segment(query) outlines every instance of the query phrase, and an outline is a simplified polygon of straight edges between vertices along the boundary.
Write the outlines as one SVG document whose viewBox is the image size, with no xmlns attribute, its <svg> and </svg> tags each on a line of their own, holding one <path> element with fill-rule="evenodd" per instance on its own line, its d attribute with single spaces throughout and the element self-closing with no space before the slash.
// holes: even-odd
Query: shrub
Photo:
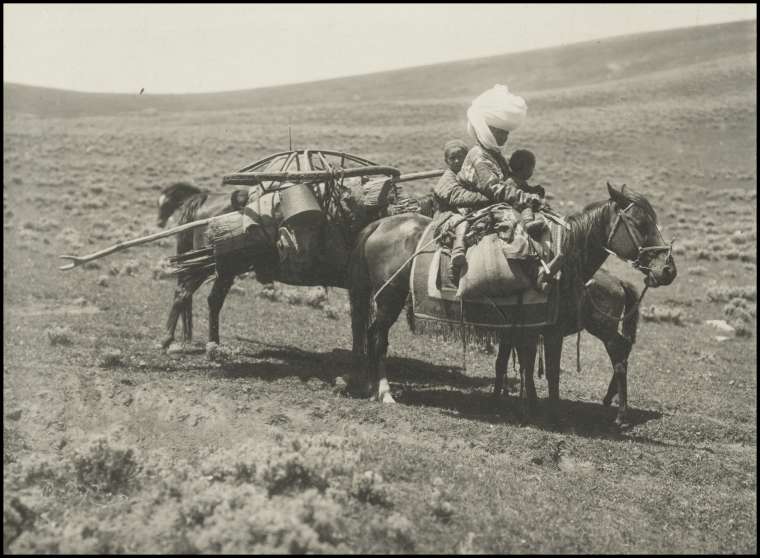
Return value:
<svg viewBox="0 0 760 558">
<path fill-rule="evenodd" d="M 81 489 L 109 493 L 127 492 L 141 469 L 133 449 L 113 445 L 106 437 L 98 437 L 89 445 L 76 451 L 70 460 L 74 470 L 75 477 Z"/>
<path fill-rule="evenodd" d="M 123 264 L 121 272 L 129 276 L 136 275 L 140 268 L 140 263 L 135 260 L 129 260 Z"/>
<path fill-rule="evenodd" d="M 104 529 L 101 521 L 94 519 L 71 522 L 62 531 L 59 546 L 59 552 L 66 554 L 95 554 L 99 555 L 114 554 L 123 554 L 125 550 L 121 543 L 117 540 L 118 530 Z"/>
<path fill-rule="evenodd" d="M 306 305 L 315 308 L 322 309 L 325 305 L 327 301 L 327 290 L 321 287 L 317 287 L 306 294 L 304 300 Z"/>
<path fill-rule="evenodd" d="M 385 529 L 386 535 L 402 547 L 405 551 L 411 551 L 415 548 L 414 533 L 414 527 L 411 521 L 403 515 L 399 513 L 394 513 L 386 520 Z"/>
<path fill-rule="evenodd" d="M 339 311 L 336 307 L 329 305 L 325 305 L 323 308 L 325 314 L 329 319 L 333 319 L 335 320 L 339 319 L 340 315 Z"/>
<path fill-rule="evenodd" d="M 756 301 L 756 286 L 751 286 L 739 287 L 729 287 L 719 286 L 708 289 L 707 294 L 708 299 L 713 302 L 726 302 L 734 298 L 741 298 L 750 301 Z"/>
<path fill-rule="evenodd" d="M 678 325 L 682 325 L 682 314 L 680 310 L 668 308 L 661 308 L 654 306 L 649 306 L 651 307 L 641 309 L 641 318 L 647 321 L 660 322 L 669 322 Z"/>
<path fill-rule="evenodd" d="M 120 349 L 108 348 L 103 350 L 103 351 L 98 359 L 98 365 L 102 368 L 108 368 L 123 366 L 123 354 Z"/>
<path fill-rule="evenodd" d="M 45 330 L 51 345 L 71 345 L 73 342 L 72 338 L 74 333 L 66 326 L 55 326 Z"/>
<path fill-rule="evenodd" d="M 227 485 L 215 485 L 207 490 L 215 492 L 209 499 L 217 503 L 200 524 L 187 533 L 188 540 L 198 553 L 318 553 L 331 553 L 337 550 L 335 546 L 340 540 L 342 527 L 341 508 L 337 503 L 313 488 L 293 498 L 277 498 L 269 500 L 264 492 L 253 486 L 231 487 Z"/>
<path fill-rule="evenodd" d="M 370 470 L 361 474 L 355 473 L 352 480 L 351 493 L 355 498 L 362 502 L 388 507 L 390 507 L 391 503 L 388 490 L 381 475 Z"/>
<path fill-rule="evenodd" d="M 295 439 L 269 456 L 258 472 L 258 478 L 267 488 L 270 495 L 279 494 L 294 490 L 303 490 L 309 488 L 315 488 L 323 492 L 330 486 L 331 478 L 336 475 L 346 475 L 351 473 L 358 458 L 356 454 L 347 449 L 345 440 L 327 436 L 319 436 L 314 438 Z"/>
<path fill-rule="evenodd" d="M 274 283 L 270 283 L 263 286 L 257 295 L 261 298 L 275 302 L 280 301 L 280 294 Z"/>
<path fill-rule="evenodd" d="M 431 503 L 433 514 L 439 519 L 445 522 L 449 521 L 454 512 L 454 507 L 449 501 L 449 494 L 442 479 L 440 477 L 436 477 L 433 482 L 433 489 Z"/>
<path fill-rule="evenodd" d="M 735 297 L 730 300 L 723 308 L 723 312 L 726 317 L 728 322 L 735 330 L 738 336 L 751 336 L 751 324 L 755 321 L 756 311 L 756 307 L 743 298 Z"/>
</svg>

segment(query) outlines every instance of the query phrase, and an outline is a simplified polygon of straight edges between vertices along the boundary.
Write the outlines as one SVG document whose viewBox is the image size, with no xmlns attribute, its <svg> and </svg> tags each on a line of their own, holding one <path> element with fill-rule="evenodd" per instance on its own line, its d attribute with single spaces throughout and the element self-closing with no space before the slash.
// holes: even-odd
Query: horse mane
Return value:
<svg viewBox="0 0 760 558">
<path fill-rule="evenodd" d="M 567 254 L 574 251 L 584 250 L 585 248 L 578 245 L 578 239 L 589 235 L 593 227 L 611 205 L 613 200 L 602 200 L 589 203 L 580 211 L 570 215 L 567 219 L 570 230 L 564 237 L 563 246 L 563 252 Z M 620 192 L 624 200 L 635 205 L 645 212 L 653 222 L 657 224 L 657 215 L 651 204 L 645 196 L 623 185 Z"/>
<path fill-rule="evenodd" d="M 177 221 L 178 225 L 184 224 L 196 220 L 196 216 L 200 208 L 208 197 L 208 193 L 200 191 L 199 192 L 191 196 L 183 203 L 179 209 L 180 212 Z"/>
<path fill-rule="evenodd" d="M 606 212 L 610 206 L 609 200 L 605 200 L 590 203 L 580 211 L 572 214 L 566 218 L 569 228 L 566 232 L 563 238 L 562 251 L 565 255 L 580 254 L 585 255 L 586 247 L 580 243 L 580 238 L 588 238 L 596 224 L 605 217 Z"/>
<path fill-rule="evenodd" d="M 190 195 L 201 193 L 201 189 L 190 183 L 186 182 L 177 182 L 165 187 L 161 192 L 161 194 L 169 198 L 173 198 L 176 196 L 181 194 L 186 197 Z"/>
</svg>

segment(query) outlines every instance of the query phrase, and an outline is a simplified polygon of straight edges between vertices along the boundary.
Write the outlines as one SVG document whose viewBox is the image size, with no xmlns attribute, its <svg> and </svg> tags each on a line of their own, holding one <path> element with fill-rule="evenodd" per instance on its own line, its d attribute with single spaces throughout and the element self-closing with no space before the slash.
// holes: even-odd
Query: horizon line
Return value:
<svg viewBox="0 0 760 558">
<path fill-rule="evenodd" d="M 756 22 L 756 18 L 740 19 L 724 22 L 639 32 L 629 34 L 605 36 L 594 39 L 564 43 L 538 48 L 490 54 L 482 56 L 448 60 L 411 66 L 407 66 L 358 74 L 351 74 L 301 81 L 288 82 L 236 89 L 192 92 L 145 93 L 144 96 L 158 97 L 163 96 L 194 96 L 231 94 L 284 87 L 327 82 L 337 80 L 363 77 L 387 73 L 400 72 L 443 65 L 489 59 L 549 50 L 604 41 L 614 39 L 622 39 L 640 36 L 673 32 L 702 28 L 734 25 L 739 23 Z M 2 85 L 13 85 L 80 94 L 130 96 L 140 95 L 139 93 L 119 91 L 92 91 L 66 88 L 28 83 L 8 81 L 4 79 Z"/>
</svg>

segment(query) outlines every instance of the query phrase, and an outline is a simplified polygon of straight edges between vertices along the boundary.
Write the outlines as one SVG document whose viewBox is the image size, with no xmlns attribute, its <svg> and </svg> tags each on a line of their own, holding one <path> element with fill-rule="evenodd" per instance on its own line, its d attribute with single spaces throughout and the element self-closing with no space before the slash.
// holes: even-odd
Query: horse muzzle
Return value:
<svg viewBox="0 0 760 558">
<path fill-rule="evenodd" d="M 645 285 L 651 288 L 670 285 L 675 279 L 677 275 L 677 271 L 675 263 L 672 256 L 668 256 L 664 264 L 658 268 L 654 268 L 650 267 L 644 281 Z"/>
</svg>

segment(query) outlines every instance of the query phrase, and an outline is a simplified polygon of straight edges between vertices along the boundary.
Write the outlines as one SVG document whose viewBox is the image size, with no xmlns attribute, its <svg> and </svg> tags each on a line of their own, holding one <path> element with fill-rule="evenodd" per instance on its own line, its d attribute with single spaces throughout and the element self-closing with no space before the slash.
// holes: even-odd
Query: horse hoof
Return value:
<svg viewBox="0 0 760 558">
<path fill-rule="evenodd" d="M 173 343 L 174 339 L 172 338 L 167 338 L 160 342 L 159 347 L 161 350 L 166 351 L 170 346 Z"/>
</svg>

